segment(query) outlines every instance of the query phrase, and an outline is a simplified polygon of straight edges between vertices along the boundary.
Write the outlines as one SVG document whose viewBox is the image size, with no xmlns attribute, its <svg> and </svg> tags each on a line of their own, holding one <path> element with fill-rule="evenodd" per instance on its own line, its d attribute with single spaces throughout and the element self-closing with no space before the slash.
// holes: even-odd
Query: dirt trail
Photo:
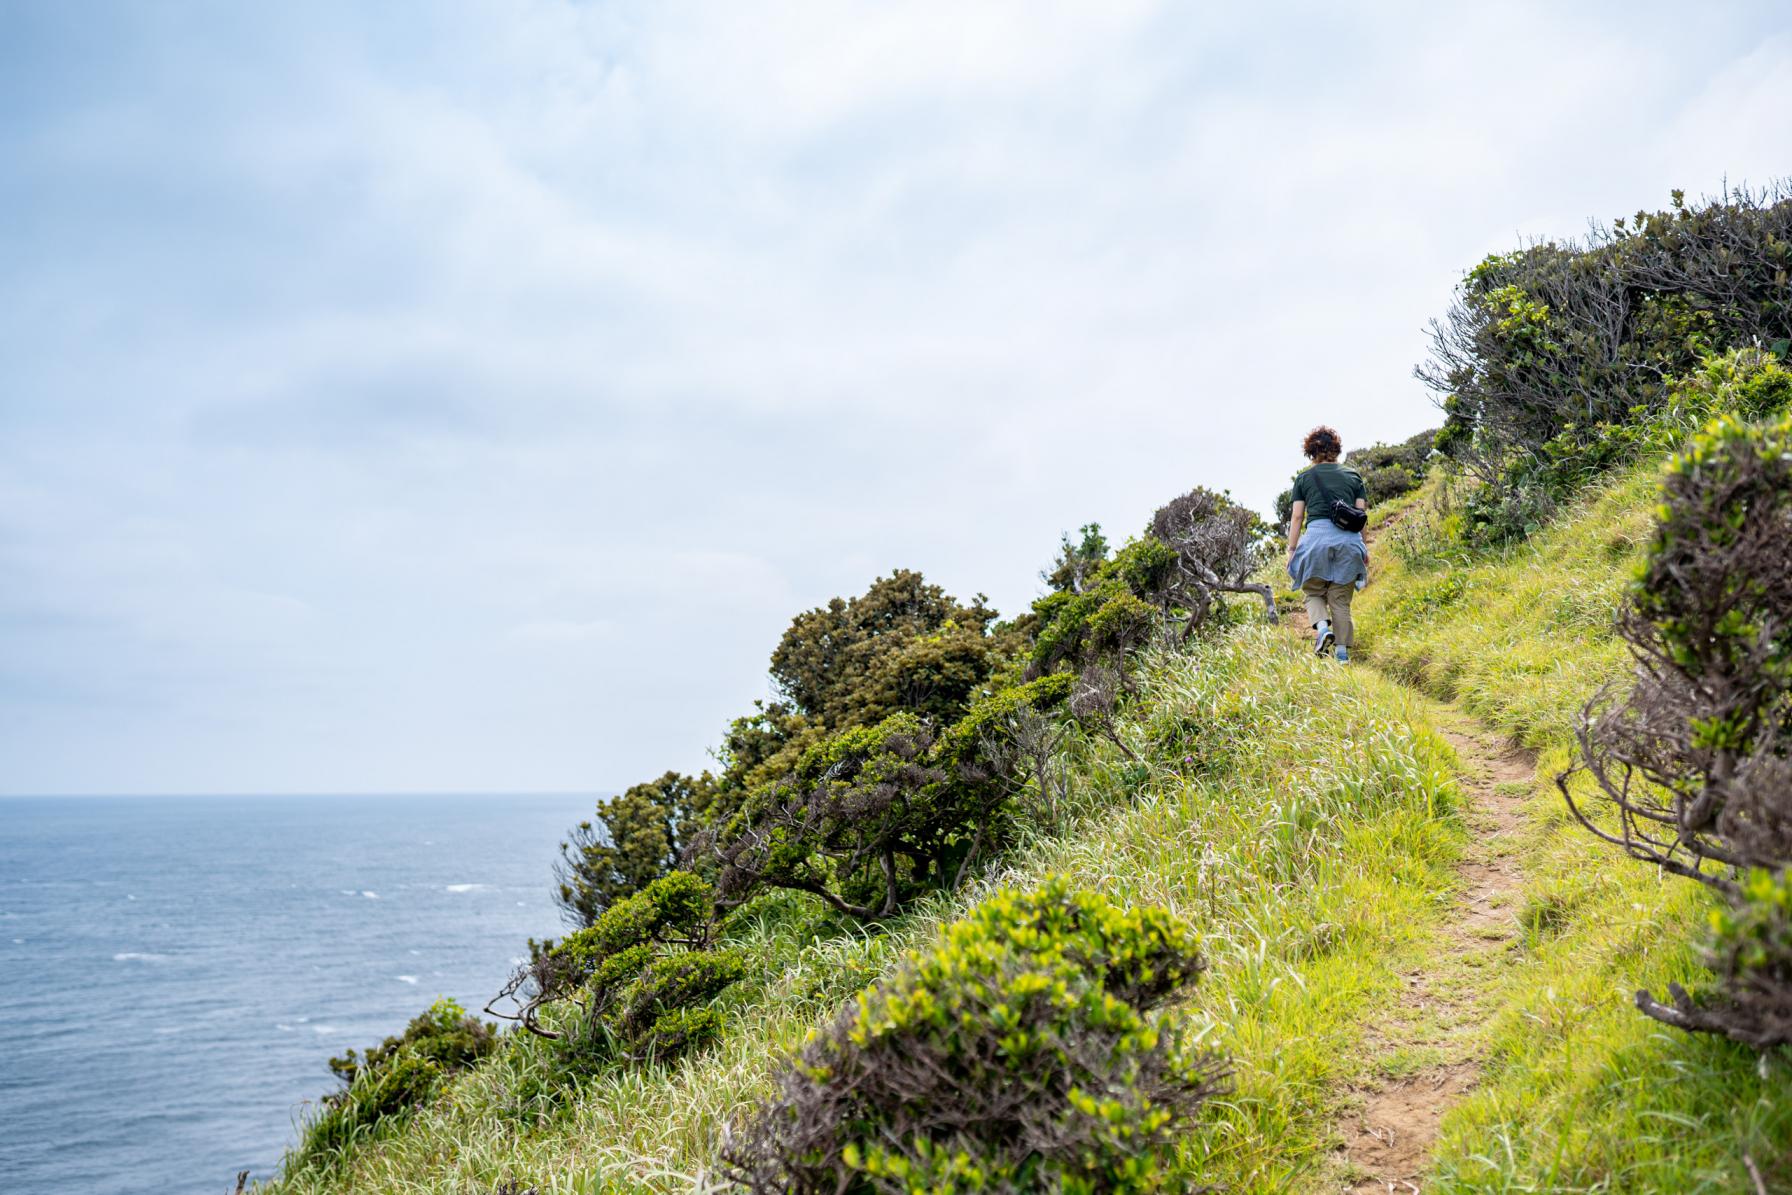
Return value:
<svg viewBox="0 0 1792 1195">
<path fill-rule="evenodd" d="M 1510 957 L 1519 939 L 1518 909 L 1523 870 L 1519 855 L 1524 822 L 1519 808 L 1533 781 L 1536 759 L 1446 708 L 1437 727 L 1459 753 L 1464 767 L 1463 789 L 1471 841 L 1458 870 L 1462 888 L 1440 927 L 1441 949 L 1426 968 L 1405 975 L 1406 985 L 1389 1019 L 1370 1033 L 1369 1047 L 1388 1062 L 1404 1050 L 1426 1060 L 1419 1068 L 1353 1092 L 1361 1102 L 1340 1124 L 1346 1168 L 1359 1177 L 1344 1189 L 1352 1193 L 1419 1192 L 1444 1110 L 1475 1085 L 1479 1072 L 1473 1038 L 1487 1017 L 1488 971 Z"/>
<path fill-rule="evenodd" d="M 1488 971 L 1513 956 L 1520 938 L 1518 916 L 1522 877 L 1523 799 L 1534 786 L 1536 755 L 1499 737 L 1456 708 L 1439 704 L 1433 725 L 1456 749 L 1463 767 L 1462 787 L 1471 839 L 1458 869 L 1461 889 L 1439 928 L 1441 949 L 1421 968 L 1404 975 L 1405 987 L 1387 1020 L 1371 1028 L 1365 1044 L 1382 1063 L 1384 1079 L 1352 1089 L 1355 1103 L 1341 1121 L 1341 1170 L 1352 1176 L 1342 1188 L 1351 1195 L 1419 1193 L 1444 1111 L 1478 1082 L 1477 1032 L 1492 1011 L 1487 1002 L 1492 985 Z M 1296 608 L 1286 623 L 1310 645 L 1313 633 L 1304 609 Z M 1397 521 L 1397 515 L 1365 535 L 1370 544 Z"/>
</svg>

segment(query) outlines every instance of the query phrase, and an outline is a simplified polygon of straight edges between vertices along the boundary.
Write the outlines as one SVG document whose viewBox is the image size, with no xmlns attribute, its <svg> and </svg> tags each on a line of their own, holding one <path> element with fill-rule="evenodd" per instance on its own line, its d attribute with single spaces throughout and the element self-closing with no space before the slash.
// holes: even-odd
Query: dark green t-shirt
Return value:
<svg viewBox="0 0 1792 1195">
<path fill-rule="evenodd" d="M 1353 506 L 1359 498 L 1366 500 L 1366 490 L 1360 474 L 1355 470 L 1334 462 L 1324 462 L 1313 465 L 1299 474 L 1293 483 L 1293 501 L 1306 503 L 1306 518 L 1304 526 L 1309 524 L 1316 518 L 1328 519 L 1333 501 L 1341 500 Z"/>
</svg>

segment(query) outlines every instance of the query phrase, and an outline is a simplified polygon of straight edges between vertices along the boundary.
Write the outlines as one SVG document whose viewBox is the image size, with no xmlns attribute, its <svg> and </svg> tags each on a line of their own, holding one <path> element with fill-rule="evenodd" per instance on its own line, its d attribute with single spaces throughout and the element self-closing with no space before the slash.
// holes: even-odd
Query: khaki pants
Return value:
<svg viewBox="0 0 1792 1195">
<path fill-rule="evenodd" d="M 1355 589 L 1353 584 L 1328 582 L 1316 577 L 1303 583 L 1302 591 L 1310 621 L 1316 629 L 1319 622 L 1330 621 L 1337 645 L 1348 648 L 1354 645 L 1350 605 Z"/>
</svg>

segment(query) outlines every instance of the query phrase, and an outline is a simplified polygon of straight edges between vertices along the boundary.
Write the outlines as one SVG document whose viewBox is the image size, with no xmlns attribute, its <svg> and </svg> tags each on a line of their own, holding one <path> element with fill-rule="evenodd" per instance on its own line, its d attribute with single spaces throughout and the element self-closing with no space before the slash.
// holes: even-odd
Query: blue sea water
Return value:
<svg viewBox="0 0 1792 1195">
<path fill-rule="evenodd" d="M 475 1010 L 494 994 L 532 937 L 561 932 L 550 888 L 555 843 L 592 805 L 593 797 L 525 796 L 0 799 L 0 1193 L 79 1191 L 87 1195 L 221 1195 L 241 1169 L 271 1175 L 308 1102 L 335 1088 L 325 1061 L 332 1054 L 377 1043 L 442 994 Z"/>
</svg>

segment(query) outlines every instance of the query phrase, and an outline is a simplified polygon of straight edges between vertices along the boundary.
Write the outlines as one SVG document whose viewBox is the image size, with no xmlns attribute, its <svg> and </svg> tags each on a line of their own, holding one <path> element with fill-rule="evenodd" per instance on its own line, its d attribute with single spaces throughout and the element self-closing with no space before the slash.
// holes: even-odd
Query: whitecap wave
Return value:
<svg viewBox="0 0 1792 1195">
<path fill-rule="evenodd" d="M 169 955 L 147 952 L 121 952 L 113 955 L 113 960 L 121 962 L 138 962 L 155 963 L 168 961 Z"/>
<path fill-rule="evenodd" d="M 378 892 L 363 890 L 359 893 L 362 896 L 369 899 L 380 899 Z"/>
<path fill-rule="evenodd" d="M 396 980 L 411 985 L 415 985 L 418 981 L 418 977 L 413 975 L 398 975 Z"/>
<path fill-rule="evenodd" d="M 328 1035 L 337 1032 L 335 1025 L 320 1024 L 311 1026 L 314 1033 L 321 1035 Z"/>
<path fill-rule="evenodd" d="M 444 890 L 451 893 L 462 893 L 488 890 L 489 885 L 481 883 L 459 883 L 447 885 Z"/>
</svg>

